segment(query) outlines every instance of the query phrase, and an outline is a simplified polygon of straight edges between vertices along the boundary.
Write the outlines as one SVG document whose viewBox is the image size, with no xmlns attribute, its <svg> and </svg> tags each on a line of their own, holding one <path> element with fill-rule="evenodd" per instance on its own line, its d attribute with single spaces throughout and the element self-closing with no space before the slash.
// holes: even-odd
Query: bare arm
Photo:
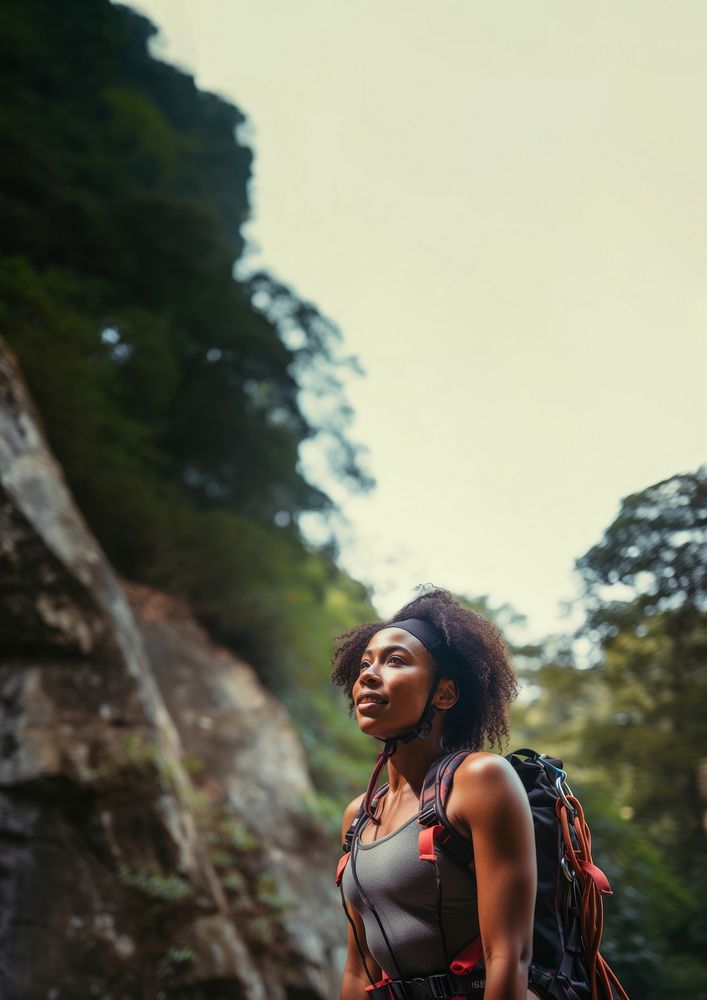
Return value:
<svg viewBox="0 0 707 1000">
<path fill-rule="evenodd" d="M 458 819 L 472 834 L 477 882 L 479 923 L 486 969 L 484 1000 L 527 1000 L 527 972 L 532 946 L 533 917 L 537 876 L 532 818 L 526 794 L 518 777 L 504 758 L 490 754 L 473 754 L 461 765 L 455 777 L 451 804 Z"/>
<path fill-rule="evenodd" d="M 339 1000 L 362 1000 L 366 997 L 365 988 L 370 985 L 368 977 L 356 943 L 352 927 L 348 926 L 348 946 L 347 955 L 341 987 Z M 355 926 L 359 942 L 363 950 L 366 962 L 371 974 L 376 982 L 381 976 L 381 970 L 368 951 L 363 923 L 358 913 L 351 905 L 347 903 L 348 912 Z M 362 796 L 351 802 L 344 813 L 342 827 L 342 840 L 358 810 Z"/>
</svg>

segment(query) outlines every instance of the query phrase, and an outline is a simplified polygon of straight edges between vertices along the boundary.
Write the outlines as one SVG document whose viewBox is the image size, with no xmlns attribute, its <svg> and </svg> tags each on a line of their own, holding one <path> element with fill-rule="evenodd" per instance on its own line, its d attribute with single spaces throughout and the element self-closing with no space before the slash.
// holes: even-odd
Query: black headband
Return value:
<svg viewBox="0 0 707 1000">
<path fill-rule="evenodd" d="M 419 640 L 433 657 L 439 668 L 446 673 L 454 673 L 457 665 L 457 658 L 445 641 L 443 637 L 436 627 L 426 620 L 414 618 L 393 622 L 381 628 L 399 628 L 409 633 Z"/>
</svg>

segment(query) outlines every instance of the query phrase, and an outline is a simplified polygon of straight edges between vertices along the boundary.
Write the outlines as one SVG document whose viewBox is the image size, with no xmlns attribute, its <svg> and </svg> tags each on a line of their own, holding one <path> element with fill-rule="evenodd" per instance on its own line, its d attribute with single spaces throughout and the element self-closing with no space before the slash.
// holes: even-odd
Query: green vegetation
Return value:
<svg viewBox="0 0 707 1000">
<path fill-rule="evenodd" d="M 172 946 L 167 951 L 157 963 L 157 977 L 161 980 L 168 980 L 178 975 L 193 964 L 197 958 L 192 948 L 188 946 Z"/>
<path fill-rule="evenodd" d="M 151 899 L 163 903 L 180 903 L 190 898 L 193 890 L 187 881 L 175 874 L 165 875 L 157 871 L 141 869 L 134 869 L 122 864 L 118 872 L 119 881 L 128 888 L 136 890 Z"/>
<path fill-rule="evenodd" d="M 280 893 L 275 875 L 267 872 L 262 835 L 256 830 L 250 829 L 227 802 L 215 804 L 202 795 L 199 802 L 198 814 L 200 828 L 204 832 L 209 858 L 218 874 L 230 907 L 237 920 L 240 931 L 255 950 L 267 949 L 271 953 L 275 952 L 284 960 L 288 959 L 287 939 L 284 929 L 284 921 L 291 908 L 290 902 Z"/>
<path fill-rule="evenodd" d="M 139 792 L 146 794 L 170 787 L 176 776 L 164 758 L 158 746 L 144 735 L 133 731 L 118 741 L 111 758 L 84 770 L 81 774 L 81 780 L 95 791 L 130 789 L 134 793 Z"/>
<path fill-rule="evenodd" d="M 315 550 L 304 541 L 297 523 L 304 512 L 332 513 L 332 503 L 322 490 L 305 479 L 299 464 L 299 445 L 317 437 L 335 475 L 355 490 L 370 485 L 345 430 L 350 416 L 340 381 L 356 364 L 341 355 L 340 333 L 318 310 L 265 273 L 234 281 L 234 267 L 244 250 L 240 227 L 249 214 L 248 189 L 252 155 L 236 134 L 243 113 L 218 97 L 198 91 L 188 75 L 151 57 L 147 45 L 155 29 L 137 13 L 104 0 L 78 0 L 67 8 L 47 0 L 9 0 L 0 11 L 0 65 L 4 96 L 0 113 L 0 329 L 21 362 L 53 447 L 84 514 L 115 567 L 127 577 L 183 595 L 213 633 L 253 663 L 263 679 L 284 697 L 310 748 L 328 727 L 335 696 L 321 693 L 327 686 L 330 636 L 373 614 L 367 592 L 337 568 L 333 543 Z M 317 779 L 326 796 L 352 786 L 351 741 L 343 721 L 330 728 L 329 750 L 312 761 Z"/>
<path fill-rule="evenodd" d="M 581 637 L 593 645 L 593 663 L 579 670 L 569 640 L 544 646 L 527 662 L 524 673 L 537 695 L 516 713 L 516 734 L 523 733 L 522 741 L 564 756 L 591 819 L 597 862 L 606 869 L 616 893 L 606 904 L 606 954 L 624 979 L 630 995 L 653 1000 L 667 996 L 681 1000 L 707 998 L 707 967 L 703 945 L 707 928 L 706 752 L 704 708 L 707 698 L 707 466 L 692 474 L 678 475 L 623 500 L 619 514 L 600 540 L 577 564 L 585 584 L 586 623 Z"/>
<path fill-rule="evenodd" d="M 74 495 L 113 564 L 126 576 L 183 595 L 214 634 L 253 663 L 263 679 L 278 691 L 300 728 L 318 791 L 309 809 L 335 830 L 342 805 L 365 785 L 372 750 L 347 718 L 344 701 L 328 684 L 330 637 L 374 615 L 366 590 L 339 570 L 333 543 L 316 549 L 305 543 L 298 526 L 303 513 L 333 514 L 331 499 L 303 476 L 298 457 L 301 443 L 317 436 L 336 476 L 355 490 L 369 485 L 356 448 L 346 437 L 349 417 L 341 382 L 356 366 L 342 354 L 339 331 L 312 305 L 266 273 L 236 281 L 233 268 L 242 256 L 252 154 L 237 135 L 243 113 L 218 97 L 200 92 L 188 75 L 151 57 L 147 47 L 153 29 L 143 17 L 105 0 L 7 0 L 0 9 L 0 139 L 0 330 L 18 356 Z M 596 857 L 616 886 L 607 908 L 606 951 L 633 996 L 707 999 L 707 966 L 700 946 L 707 936 L 705 831 L 707 604 L 705 590 L 706 472 L 672 478 L 627 499 L 602 539 L 577 564 L 586 585 L 587 620 L 582 639 L 594 650 L 589 664 L 578 664 L 574 636 L 513 650 L 530 692 L 516 711 L 513 741 L 563 755 L 592 820 Z M 256 945 L 276 947 L 287 905 L 273 883 L 258 881 L 258 833 L 196 795 L 194 805 L 229 900 Z M 85 779 L 94 785 L 171 780 L 154 746 L 127 743 L 123 763 L 99 764 Z M 161 904 L 185 901 L 190 889 L 178 876 L 124 867 L 121 882 Z M 192 960 L 185 950 L 172 949 L 161 966 L 169 975 Z M 508 626 L 510 609 L 493 609 L 482 599 L 470 603 Z"/>
</svg>

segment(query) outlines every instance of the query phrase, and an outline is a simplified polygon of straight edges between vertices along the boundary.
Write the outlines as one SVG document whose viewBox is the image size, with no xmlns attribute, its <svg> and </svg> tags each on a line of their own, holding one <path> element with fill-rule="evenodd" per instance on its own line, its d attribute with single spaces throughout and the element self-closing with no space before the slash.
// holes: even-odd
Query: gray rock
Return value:
<svg viewBox="0 0 707 1000">
<path fill-rule="evenodd" d="M 282 705 L 265 690 L 251 667 L 228 650 L 214 643 L 193 619 L 187 606 L 178 600 L 134 584 L 124 584 L 157 676 L 156 677 L 192 768 L 192 779 L 219 825 L 235 824 L 234 836 L 220 838 L 221 857 L 213 852 L 223 877 L 242 860 L 241 868 L 250 877 L 250 892 L 269 901 L 278 949 L 294 958 L 300 985 L 303 975 L 314 996 L 334 996 L 331 970 L 337 949 L 346 935 L 340 904 L 331 884 L 337 856 L 310 815 L 311 784 L 301 743 Z M 255 911 L 264 900 L 251 899 Z"/>
<path fill-rule="evenodd" d="M 331 882 L 332 850 L 306 808 L 311 789 L 302 747 L 281 705 L 261 687 L 252 669 L 210 641 L 179 602 L 134 586 L 127 587 L 140 626 L 120 584 L 72 500 L 60 470 L 46 446 L 39 421 L 13 358 L 0 340 L 0 897 L 0 996 L 5 1000 L 162 999 L 324 1000 L 335 996 L 333 957 L 343 934 Z"/>
</svg>

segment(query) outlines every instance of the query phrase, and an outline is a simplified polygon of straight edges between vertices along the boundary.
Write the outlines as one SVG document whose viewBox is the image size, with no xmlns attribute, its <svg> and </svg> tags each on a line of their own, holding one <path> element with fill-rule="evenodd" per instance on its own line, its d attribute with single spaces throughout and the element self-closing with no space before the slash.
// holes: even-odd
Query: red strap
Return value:
<svg viewBox="0 0 707 1000">
<path fill-rule="evenodd" d="M 338 886 L 340 885 L 344 870 L 349 860 L 350 856 L 350 852 L 347 851 L 340 859 L 337 866 L 335 885 Z"/>
<path fill-rule="evenodd" d="M 444 827 L 440 824 L 434 826 L 424 828 L 420 831 L 418 839 L 419 860 L 435 861 L 434 841 L 439 834 L 444 831 Z"/>
<path fill-rule="evenodd" d="M 483 956 L 483 947 L 481 937 L 479 936 L 466 945 L 453 960 L 450 966 L 450 971 L 457 975 L 464 975 L 472 971 L 480 962 Z"/>
<path fill-rule="evenodd" d="M 376 989 L 386 986 L 393 981 L 390 978 L 387 974 L 383 973 L 383 978 L 374 984 L 365 987 L 365 991 L 369 993 Z"/>
<path fill-rule="evenodd" d="M 579 866 L 592 880 L 598 891 L 601 895 L 612 895 L 612 890 L 607 877 L 604 872 L 592 863 L 578 858 Z"/>
</svg>

